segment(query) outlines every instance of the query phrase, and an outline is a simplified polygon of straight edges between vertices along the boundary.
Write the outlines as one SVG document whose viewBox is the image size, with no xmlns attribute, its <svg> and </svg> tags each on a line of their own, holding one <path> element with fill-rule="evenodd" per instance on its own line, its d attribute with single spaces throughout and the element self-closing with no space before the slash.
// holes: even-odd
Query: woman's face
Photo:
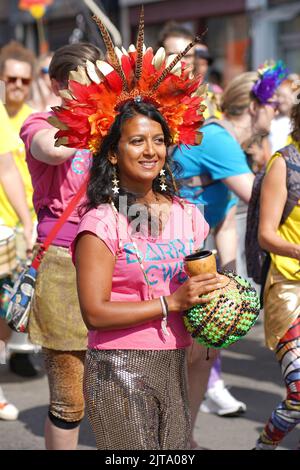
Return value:
<svg viewBox="0 0 300 470">
<path fill-rule="evenodd" d="M 273 97 L 265 104 L 261 104 L 256 106 L 256 113 L 254 121 L 254 126 L 257 133 L 262 135 L 266 134 L 270 132 L 271 124 L 272 119 L 275 117 L 276 112 L 278 108 L 278 103 L 275 97 Z"/>
<path fill-rule="evenodd" d="M 118 146 L 117 154 L 109 160 L 115 165 L 117 162 L 121 184 L 124 188 L 132 190 L 136 192 L 143 192 L 151 187 L 153 181 L 158 175 L 165 163 L 166 155 L 166 146 L 163 131 L 161 125 L 157 122 L 143 115 L 139 114 L 123 122 L 121 133 L 121 137 Z"/>
<path fill-rule="evenodd" d="M 279 86 L 276 94 L 277 95 L 277 99 L 279 103 L 279 110 L 280 114 L 288 117 L 292 109 L 294 102 L 294 98 L 293 91 L 290 85 L 282 84 L 283 85 Z"/>
</svg>

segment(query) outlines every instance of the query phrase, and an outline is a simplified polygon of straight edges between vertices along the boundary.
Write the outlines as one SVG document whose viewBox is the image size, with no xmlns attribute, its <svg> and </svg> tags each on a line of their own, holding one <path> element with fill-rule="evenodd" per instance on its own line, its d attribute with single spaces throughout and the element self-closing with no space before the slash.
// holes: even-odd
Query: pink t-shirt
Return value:
<svg viewBox="0 0 300 470">
<path fill-rule="evenodd" d="M 169 218 L 161 235 L 157 238 L 145 237 L 141 233 L 129 235 L 130 229 L 126 218 L 119 214 L 117 220 L 110 204 L 103 204 L 85 214 L 79 225 L 78 234 L 85 231 L 95 234 L 101 239 L 116 258 L 112 282 L 111 301 L 120 302 L 137 302 L 168 295 L 176 290 L 187 278 L 183 265 L 183 258 L 197 248 L 201 248 L 210 228 L 195 205 L 186 202 L 183 207 L 179 200 L 175 197 L 171 210 Z M 123 329 L 107 331 L 94 330 L 89 332 L 88 339 L 89 348 L 98 349 L 144 349 L 148 350 L 175 349 L 184 348 L 191 344 L 191 336 L 185 329 L 181 313 L 171 311 L 168 317 L 168 326 L 169 336 L 164 336 L 161 329 L 161 320 L 154 320 L 141 325 Z M 134 250 L 132 240 L 136 243 L 139 253 L 143 260 L 143 264 L 152 288 L 152 297 Z M 72 245 L 73 253 L 76 242 L 76 238 Z"/>
<path fill-rule="evenodd" d="M 43 243 L 46 239 L 48 235 L 57 222 L 59 218 L 53 216 L 51 212 L 48 208 L 44 208 L 39 211 L 39 222 L 37 228 L 37 243 Z M 54 240 L 52 240 L 51 244 L 57 246 L 68 248 L 76 236 L 78 228 L 78 223 L 67 220 L 60 229 L 57 234 Z"/>
<path fill-rule="evenodd" d="M 53 113 L 43 113 L 35 113 L 29 116 L 25 121 L 21 129 L 20 135 L 25 145 L 26 153 L 26 158 L 31 177 L 34 190 L 33 198 L 33 202 L 35 210 L 38 216 L 40 210 L 46 207 L 50 210 L 54 217 L 59 217 L 73 197 L 78 191 L 87 175 L 91 164 L 92 154 L 87 150 L 78 150 L 70 159 L 59 165 L 50 165 L 37 160 L 31 155 L 30 148 L 34 135 L 41 130 L 53 127 L 46 119 Z M 79 217 L 76 208 L 67 220 L 77 223 L 79 222 Z"/>
</svg>

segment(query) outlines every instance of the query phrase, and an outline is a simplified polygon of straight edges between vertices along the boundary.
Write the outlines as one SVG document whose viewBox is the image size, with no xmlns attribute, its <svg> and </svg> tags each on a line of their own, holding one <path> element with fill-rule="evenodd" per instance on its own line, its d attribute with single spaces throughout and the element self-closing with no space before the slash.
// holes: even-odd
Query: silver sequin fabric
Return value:
<svg viewBox="0 0 300 470">
<path fill-rule="evenodd" d="M 167 450 L 188 449 L 190 433 L 190 417 L 187 391 L 186 370 L 186 351 L 182 349 L 174 350 L 94 350 L 88 350 L 86 356 L 84 378 L 84 393 L 87 414 L 96 439 L 97 449 L 102 450 Z"/>
</svg>

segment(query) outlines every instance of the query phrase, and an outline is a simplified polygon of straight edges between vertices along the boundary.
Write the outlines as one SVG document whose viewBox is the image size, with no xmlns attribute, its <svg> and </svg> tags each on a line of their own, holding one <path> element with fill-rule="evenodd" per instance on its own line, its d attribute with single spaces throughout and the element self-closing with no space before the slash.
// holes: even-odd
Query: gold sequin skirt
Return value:
<svg viewBox="0 0 300 470">
<path fill-rule="evenodd" d="M 190 415 L 187 391 L 186 370 L 186 350 L 88 350 L 86 355 L 84 379 L 84 394 L 87 414 L 96 439 L 97 448 L 103 450 L 153 450 L 188 449 L 190 434 Z"/>
<path fill-rule="evenodd" d="M 300 314 L 300 281 L 287 280 L 271 263 L 271 266 L 267 278 L 264 294 L 264 323 L 266 344 L 269 349 L 275 350 L 278 343 L 287 331 L 291 325 L 297 318 Z"/>
<path fill-rule="evenodd" d="M 64 351 L 70 351 L 85 350 L 87 347 L 87 331 L 81 315 L 77 293 L 76 282 L 76 272 L 68 249 L 51 245 L 45 254 L 38 271 L 36 287 L 30 313 L 28 330 L 30 339 L 32 343 L 41 345 L 46 348 Z"/>
</svg>

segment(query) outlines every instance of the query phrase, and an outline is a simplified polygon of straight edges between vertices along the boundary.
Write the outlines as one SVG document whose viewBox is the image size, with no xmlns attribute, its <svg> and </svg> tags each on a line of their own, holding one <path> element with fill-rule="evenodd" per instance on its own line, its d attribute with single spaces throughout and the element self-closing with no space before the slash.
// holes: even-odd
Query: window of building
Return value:
<svg viewBox="0 0 300 470">
<path fill-rule="evenodd" d="M 208 18 L 206 22 L 208 30 L 206 36 L 206 40 L 211 54 L 214 59 L 213 67 L 224 75 L 224 82 L 229 82 L 232 78 L 248 69 L 249 59 L 249 49 L 250 43 L 248 31 L 249 31 L 249 22 L 246 14 L 234 14 L 236 15 Z"/>
<path fill-rule="evenodd" d="M 293 72 L 300 73 L 300 57 L 299 53 L 300 45 L 300 14 L 291 20 L 279 23 L 278 26 L 279 50 L 279 57 L 283 59 L 286 63 L 290 71 Z"/>
</svg>

